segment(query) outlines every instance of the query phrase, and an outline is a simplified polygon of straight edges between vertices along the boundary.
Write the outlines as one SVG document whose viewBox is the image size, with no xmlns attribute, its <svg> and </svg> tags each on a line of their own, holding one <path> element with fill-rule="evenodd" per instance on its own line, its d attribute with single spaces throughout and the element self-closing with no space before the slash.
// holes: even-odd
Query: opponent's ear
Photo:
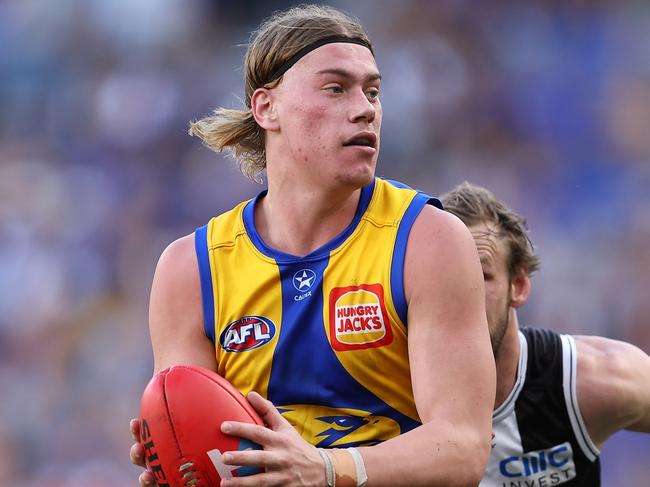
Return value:
<svg viewBox="0 0 650 487">
<path fill-rule="evenodd" d="M 531 288 L 531 283 L 529 275 L 526 268 L 521 267 L 515 271 L 515 275 L 510 279 L 510 305 L 514 308 L 518 308 L 522 306 L 527 302 Z"/>
<path fill-rule="evenodd" d="M 251 98 L 251 109 L 253 116 L 260 127 L 266 130 L 277 130 L 279 127 L 275 106 L 272 94 L 270 90 L 266 88 L 257 88 L 254 92 Z"/>
</svg>

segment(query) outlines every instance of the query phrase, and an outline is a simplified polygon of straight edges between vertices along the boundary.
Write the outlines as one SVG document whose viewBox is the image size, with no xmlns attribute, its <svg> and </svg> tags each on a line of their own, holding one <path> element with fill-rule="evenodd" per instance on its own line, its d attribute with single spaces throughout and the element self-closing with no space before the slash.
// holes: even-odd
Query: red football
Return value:
<svg viewBox="0 0 650 487">
<path fill-rule="evenodd" d="M 247 440 L 223 434 L 219 429 L 223 421 L 230 420 L 264 425 L 260 418 L 241 393 L 230 383 L 211 370 L 195 366 L 179 365 L 161 371 L 152 378 L 144 391 L 141 403 L 140 420 L 141 441 L 144 447 L 147 467 L 154 473 L 159 487 L 218 487 L 221 479 L 249 475 L 259 472 L 258 468 L 245 467 L 235 468 L 221 463 L 221 454 L 226 451 L 259 449 L 259 446 Z"/>
</svg>

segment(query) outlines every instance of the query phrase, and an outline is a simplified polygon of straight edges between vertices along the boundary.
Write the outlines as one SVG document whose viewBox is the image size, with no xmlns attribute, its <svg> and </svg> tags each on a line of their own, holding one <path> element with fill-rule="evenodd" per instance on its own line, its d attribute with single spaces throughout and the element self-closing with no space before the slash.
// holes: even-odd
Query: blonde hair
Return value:
<svg viewBox="0 0 650 487">
<path fill-rule="evenodd" d="M 339 10 L 327 6 L 301 5 L 282 12 L 277 12 L 263 22 L 257 30 L 252 33 L 244 61 L 245 85 L 244 102 L 246 106 L 245 110 L 218 108 L 209 116 L 197 121 L 190 122 L 189 134 L 199 137 L 207 147 L 218 152 L 228 149 L 237 162 L 242 173 L 252 180 L 260 182 L 260 175 L 266 167 L 266 159 L 264 139 L 264 130 L 256 123 L 251 110 L 251 97 L 255 90 L 261 87 L 270 88 L 277 86 L 282 77 L 269 82 L 274 73 L 288 60 L 299 51 L 310 44 L 327 37 L 338 35 L 358 38 L 366 42 L 372 51 L 372 45 L 365 31 L 358 21 Z"/>
</svg>

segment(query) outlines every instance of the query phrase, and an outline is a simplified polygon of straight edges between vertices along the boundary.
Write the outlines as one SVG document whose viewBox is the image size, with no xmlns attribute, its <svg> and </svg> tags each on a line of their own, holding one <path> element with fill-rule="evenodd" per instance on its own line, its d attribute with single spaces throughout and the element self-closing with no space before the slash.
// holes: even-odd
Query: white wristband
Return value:
<svg viewBox="0 0 650 487">
<path fill-rule="evenodd" d="M 318 448 L 317 450 L 323 460 L 325 465 L 326 481 L 326 487 L 336 487 L 336 476 L 333 462 L 328 453 L 324 449 Z"/>
<path fill-rule="evenodd" d="M 356 487 L 365 487 L 368 479 L 363 458 L 357 449 L 353 447 L 347 449 L 351 455 L 354 461 L 356 469 L 356 473 L 357 483 Z"/>
</svg>

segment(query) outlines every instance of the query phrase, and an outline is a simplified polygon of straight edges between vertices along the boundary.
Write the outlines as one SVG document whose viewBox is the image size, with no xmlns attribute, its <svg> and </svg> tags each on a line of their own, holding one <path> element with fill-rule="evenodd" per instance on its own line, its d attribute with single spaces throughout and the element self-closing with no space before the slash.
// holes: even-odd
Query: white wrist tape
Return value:
<svg viewBox="0 0 650 487">
<path fill-rule="evenodd" d="M 354 461 L 356 469 L 356 473 L 357 483 L 356 487 L 365 487 L 368 479 L 363 458 L 357 449 L 353 447 L 347 449 L 351 455 Z"/>
<path fill-rule="evenodd" d="M 318 448 L 317 450 L 323 460 L 325 465 L 326 481 L 326 487 L 336 487 L 336 475 L 334 465 L 328 453 L 322 448 Z"/>
</svg>

